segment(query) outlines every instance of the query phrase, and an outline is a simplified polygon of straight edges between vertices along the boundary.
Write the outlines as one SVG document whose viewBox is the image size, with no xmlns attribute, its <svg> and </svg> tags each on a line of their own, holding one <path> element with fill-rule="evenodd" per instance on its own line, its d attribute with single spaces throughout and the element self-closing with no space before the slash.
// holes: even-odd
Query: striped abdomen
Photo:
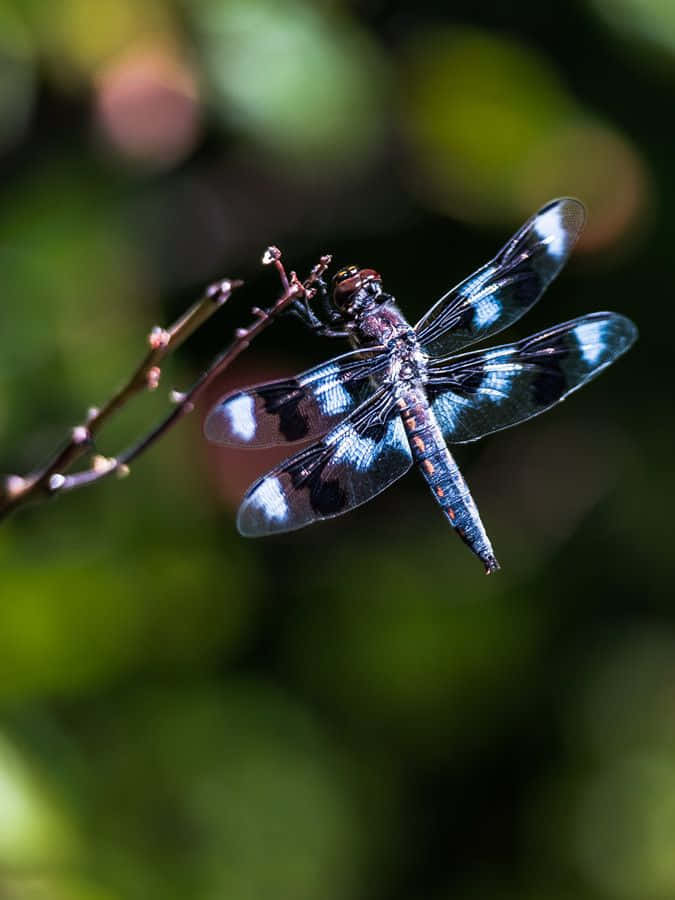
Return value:
<svg viewBox="0 0 675 900">
<path fill-rule="evenodd" d="M 423 389 L 411 387 L 399 398 L 398 403 L 413 457 L 449 522 L 458 534 L 482 561 L 488 574 L 497 570 L 499 566 L 477 508 L 466 483 L 447 447 Z"/>
</svg>

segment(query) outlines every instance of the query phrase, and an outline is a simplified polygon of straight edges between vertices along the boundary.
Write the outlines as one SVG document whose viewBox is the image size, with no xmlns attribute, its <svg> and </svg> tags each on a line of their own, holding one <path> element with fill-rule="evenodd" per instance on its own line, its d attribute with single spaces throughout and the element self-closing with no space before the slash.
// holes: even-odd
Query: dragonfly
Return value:
<svg viewBox="0 0 675 900">
<path fill-rule="evenodd" d="M 488 575 L 500 568 L 471 492 L 447 444 L 464 444 L 526 420 L 558 404 L 624 354 L 638 337 L 633 321 L 615 312 L 594 312 L 551 327 L 518 341 L 484 350 L 457 352 L 510 326 L 533 306 L 566 262 L 585 221 L 585 209 L 577 199 L 563 198 L 551 201 L 532 216 L 488 263 L 443 295 L 412 328 L 385 287 L 379 272 L 351 265 L 340 269 L 332 279 L 331 292 L 322 280 L 323 318 L 306 304 L 295 310 L 317 334 L 348 338 L 355 349 L 294 377 L 261 384 L 223 396 L 208 413 L 203 426 L 207 439 L 221 445 L 256 448 L 315 440 L 256 481 L 247 491 L 237 515 L 238 531 L 245 536 L 260 536 L 295 530 L 311 523 L 341 515 L 376 496 L 416 464 L 450 525 L 482 562 Z"/>
</svg>

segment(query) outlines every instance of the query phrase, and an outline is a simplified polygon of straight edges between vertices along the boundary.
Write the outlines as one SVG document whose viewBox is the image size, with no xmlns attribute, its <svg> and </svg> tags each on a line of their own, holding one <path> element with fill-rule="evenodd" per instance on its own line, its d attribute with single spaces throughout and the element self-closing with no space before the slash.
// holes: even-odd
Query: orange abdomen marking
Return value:
<svg viewBox="0 0 675 900">
<path fill-rule="evenodd" d="M 419 436 L 415 436 L 413 440 L 416 447 L 420 452 L 424 452 L 426 448 L 423 440 Z"/>
</svg>

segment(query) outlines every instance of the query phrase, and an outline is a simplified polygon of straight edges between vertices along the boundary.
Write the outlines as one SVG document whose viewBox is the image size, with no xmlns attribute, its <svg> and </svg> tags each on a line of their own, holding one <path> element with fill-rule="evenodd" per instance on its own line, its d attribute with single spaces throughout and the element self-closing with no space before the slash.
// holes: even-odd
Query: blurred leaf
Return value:
<svg viewBox="0 0 675 900">
<path fill-rule="evenodd" d="M 514 193 L 514 176 L 534 146 L 576 114 L 574 104 L 556 73 L 544 58 L 523 44 L 486 31 L 469 28 L 437 28 L 420 31 L 411 39 L 406 50 L 406 107 L 402 126 L 411 143 L 425 183 L 421 186 L 426 199 L 436 207 L 472 220 L 511 218 Z"/>
<path fill-rule="evenodd" d="M 644 164 L 633 147 L 607 124 L 601 125 L 574 101 L 550 62 L 528 46 L 495 33 L 466 27 L 421 31 L 410 40 L 407 49 L 405 117 L 401 125 L 410 142 L 420 171 L 412 176 L 413 183 L 431 207 L 471 221 L 518 221 L 554 196 L 578 196 L 589 205 L 589 223 L 581 244 L 591 248 L 611 244 L 624 234 L 643 211 L 648 187 Z"/>
<path fill-rule="evenodd" d="M 208 686 L 147 692 L 97 719 L 92 735 L 96 748 L 98 797 L 96 840 L 111 852 L 110 861 L 117 875 L 130 880 L 120 888 L 126 898 L 208 897 L 247 900 L 271 896 L 299 900 L 351 898 L 363 877 L 364 854 L 370 838 L 363 831 L 341 756 L 310 716 L 285 695 L 264 684 L 240 682 L 220 690 Z"/>
<path fill-rule="evenodd" d="M 228 123 L 262 145 L 268 153 L 295 168 L 301 164 L 316 174 L 342 166 L 363 167 L 379 141 L 386 121 L 385 88 L 386 64 L 377 47 L 355 23 L 330 11 L 330 7 L 296 0 L 198 0 L 187 7 L 198 28 L 219 114 Z"/>
<path fill-rule="evenodd" d="M 75 830 L 63 806 L 41 771 L 15 748 L 4 735 L 0 732 L 0 887 L 2 887 L 2 870 L 41 867 L 69 862 L 80 852 Z"/>
</svg>

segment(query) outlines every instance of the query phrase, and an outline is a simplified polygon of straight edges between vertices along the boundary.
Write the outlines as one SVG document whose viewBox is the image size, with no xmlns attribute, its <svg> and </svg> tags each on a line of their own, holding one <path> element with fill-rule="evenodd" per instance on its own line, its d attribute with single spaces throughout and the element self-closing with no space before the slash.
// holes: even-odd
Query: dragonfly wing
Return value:
<svg viewBox="0 0 675 900">
<path fill-rule="evenodd" d="M 528 220 L 492 260 L 441 298 L 415 326 L 419 341 L 432 356 L 450 353 L 502 330 L 517 320 L 537 301 L 565 263 L 583 226 L 585 214 L 583 205 L 575 199 L 563 198 L 550 202 Z"/>
<path fill-rule="evenodd" d="M 429 366 L 428 397 L 445 439 L 451 443 L 470 442 L 490 433 L 522 422 L 550 408 L 597 375 L 630 348 L 637 336 L 636 326 L 626 317 L 610 312 L 598 312 L 578 318 L 516 342 L 487 351 L 467 353 L 453 359 L 432 361 Z"/>
<path fill-rule="evenodd" d="M 413 462 L 401 419 L 388 391 L 381 389 L 350 416 L 316 443 L 285 461 L 254 484 L 248 491 L 239 510 L 237 522 L 240 533 L 246 536 L 259 536 L 298 529 L 312 522 L 337 516 L 369 500 L 407 472 Z"/>
<path fill-rule="evenodd" d="M 260 448 L 310 439 L 323 434 L 360 405 L 375 388 L 377 377 L 388 363 L 380 348 L 351 352 L 314 368 L 294 378 L 277 380 L 225 395 L 209 412 L 204 423 L 204 431 L 207 438 L 217 444 Z"/>
</svg>

